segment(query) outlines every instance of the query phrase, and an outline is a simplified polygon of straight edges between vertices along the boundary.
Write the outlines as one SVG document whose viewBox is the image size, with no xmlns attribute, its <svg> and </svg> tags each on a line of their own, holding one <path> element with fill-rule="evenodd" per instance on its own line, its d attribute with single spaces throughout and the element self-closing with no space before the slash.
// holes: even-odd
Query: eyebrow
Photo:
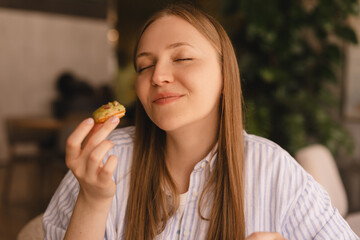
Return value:
<svg viewBox="0 0 360 240">
<path fill-rule="evenodd" d="M 175 42 L 177 43 L 173 43 L 167 46 L 166 49 L 172 49 L 184 46 L 188 46 L 192 48 L 195 48 L 192 45 L 186 42 Z M 149 56 L 152 54 L 148 52 L 142 52 L 140 53 L 136 56 L 136 59 L 143 56 Z"/>
</svg>

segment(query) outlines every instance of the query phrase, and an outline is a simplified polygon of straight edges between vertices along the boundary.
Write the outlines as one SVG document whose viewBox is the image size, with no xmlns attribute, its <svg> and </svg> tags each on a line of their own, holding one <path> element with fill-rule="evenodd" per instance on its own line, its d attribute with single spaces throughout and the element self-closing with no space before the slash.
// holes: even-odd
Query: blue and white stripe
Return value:
<svg viewBox="0 0 360 240">
<path fill-rule="evenodd" d="M 332 207 L 328 194 L 310 175 L 305 172 L 289 154 L 271 141 L 245 133 L 246 168 L 245 201 L 246 235 L 260 231 L 281 233 L 285 238 L 299 240 L 309 239 L 324 240 L 334 239 L 339 240 L 343 239 L 351 240 L 360 239 L 353 232 L 337 210 Z M 194 239 L 198 240 L 205 239 L 209 222 L 200 219 L 198 212 L 199 199 L 217 155 L 212 152 L 198 163 L 191 174 L 187 200 L 181 225 L 179 221 L 181 217 L 177 213 L 169 220 L 165 229 L 156 239 Z M 113 131 L 109 138 L 116 144 L 108 154 L 118 155 L 119 162 L 114 174 L 114 180 L 117 184 L 117 189 L 107 221 L 104 239 L 111 240 L 121 240 L 124 232 L 124 220 L 129 188 L 131 163 L 133 148 L 134 127 L 130 127 Z M 45 232 L 45 238 L 50 240 L 63 239 L 79 190 L 79 185 L 72 173 L 68 172 L 53 197 L 44 215 L 43 221 Z M 212 204 L 211 199 L 202 209 L 203 216 L 209 216 Z"/>
</svg>

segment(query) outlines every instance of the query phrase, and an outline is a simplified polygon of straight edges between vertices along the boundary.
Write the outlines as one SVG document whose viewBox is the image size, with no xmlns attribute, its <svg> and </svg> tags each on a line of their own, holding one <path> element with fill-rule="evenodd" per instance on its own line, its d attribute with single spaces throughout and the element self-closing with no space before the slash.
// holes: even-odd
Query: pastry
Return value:
<svg viewBox="0 0 360 240">
<path fill-rule="evenodd" d="M 113 116 L 118 116 L 116 117 L 122 118 L 125 114 L 126 111 L 124 106 L 119 103 L 120 102 L 114 101 L 113 102 L 109 102 L 108 104 L 102 106 L 96 110 L 94 111 L 93 116 L 95 123 L 104 123 L 105 121 Z"/>
</svg>

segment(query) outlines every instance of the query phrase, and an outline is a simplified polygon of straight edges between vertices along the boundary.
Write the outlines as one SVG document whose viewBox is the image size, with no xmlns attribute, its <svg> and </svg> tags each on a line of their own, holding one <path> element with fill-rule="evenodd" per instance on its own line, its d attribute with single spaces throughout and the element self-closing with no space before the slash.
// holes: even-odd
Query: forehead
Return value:
<svg viewBox="0 0 360 240">
<path fill-rule="evenodd" d="M 207 47 L 212 47 L 210 43 L 205 36 L 204 36 L 193 26 L 188 22 L 180 17 L 174 16 L 166 16 L 158 19 L 153 22 L 143 33 L 139 42 L 138 48 L 137 52 L 146 51 L 158 48 L 162 46 L 172 44 L 178 42 L 186 42 L 192 45 L 197 45 Z"/>
</svg>

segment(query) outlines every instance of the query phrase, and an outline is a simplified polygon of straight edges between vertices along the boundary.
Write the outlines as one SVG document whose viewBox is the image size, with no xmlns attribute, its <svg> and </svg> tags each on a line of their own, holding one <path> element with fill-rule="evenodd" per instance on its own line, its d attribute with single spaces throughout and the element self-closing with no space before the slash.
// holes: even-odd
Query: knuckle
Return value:
<svg viewBox="0 0 360 240">
<path fill-rule="evenodd" d="M 67 168 L 72 169 L 73 165 L 72 161 L 68 160 L 70 159 L 65 159 L 65 163 L 67 167 Z"/>
<path fill-rule="evenodd" d="M 90 153 L 89 158 L 89 162 L 93 163 L 97 163 L 99 160 L 99 158 L 96 152 L 95 153 L 94 151 Z"/>
<path fill-rule="evenodd" d="M 112 171 L 111 170 L 107 168 L 103 168 L 102 170 L 102 174 L 107 177 L 112 175 Z"/>
<path fill-rule="evenodd" d="M 66 148 L 68 149 L 72 149 L 76 147 L 76 143 L 74 142 L 73 138 L 69 137 L 68 139 L 67 137 L 66 144 Z"/>
<path fill-rule="evenodd" d="M 117 156 L 113 155 L 111 155 L 108 157 L 108 161 L 109 161 L 113 162 L 111 163 L 117 165 L 118 161 L 118 160 Z"/>
<path fill-rule="evenodd" d="M 78 164 L 76 164 L 76 160 L 75 159 L 65 158 L 65 163 L 68 168 L 73 171 L 75 169 L 76 169 Z"/>
<path fill-rule="evenodd" d="M 81 177 L 81 174 L 79 169 L 72 169 L 73 174 L 78 178 Z"/>
</svg>

